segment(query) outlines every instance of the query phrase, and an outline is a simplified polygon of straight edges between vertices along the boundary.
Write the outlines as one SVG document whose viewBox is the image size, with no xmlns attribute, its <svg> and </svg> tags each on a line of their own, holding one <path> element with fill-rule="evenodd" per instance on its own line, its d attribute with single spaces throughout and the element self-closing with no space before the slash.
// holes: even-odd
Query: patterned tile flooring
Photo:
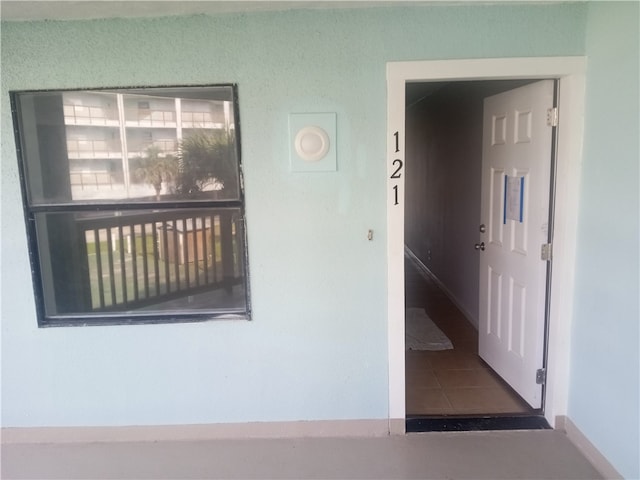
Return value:
<svg viewBox="0 0 640 480">
<path fill-rule="evenodd" d="M 522 414 L 535 412 L 478 356 L 478 337 L 475 329 L 432 279 L 424 277 L 416 268 L 409 259 L 405 262 L 406 292 L 406 307 L 423 307 L 431 318 L 453 343 L 455 349 L 442 351 L 406 351 L 406 407 L 407 415 L 434 415 Z"/>
</svg>

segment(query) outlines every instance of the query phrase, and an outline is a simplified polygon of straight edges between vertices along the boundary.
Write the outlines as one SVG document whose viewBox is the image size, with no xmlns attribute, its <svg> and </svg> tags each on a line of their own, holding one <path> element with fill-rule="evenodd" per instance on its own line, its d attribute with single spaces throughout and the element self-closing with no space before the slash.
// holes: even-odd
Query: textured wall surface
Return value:
<svg viewBox="0 0 640 480">
<path fill-rule="evenodd" d="M 136 425 L 328 419 L 386 418 L 388 414 L 385 217 L 386 61 L 479 57 L 584 55 L 585 4 L 556 5 L 458 6 L 307 11 L 96 21 L 6 23 L 2 25 L 2 307 L 2 421 L 4 426 Z M 205 84 L 220 82 L 238 83 L 243 159 L 245 167 L 250 266 L 254 321 L 188 324 L 37 329 L 8 99 L 8 90 L 132 86 L 162 84 Z M 289 112 L 337 112 L 338 172 L 294 175 L 288 171 L 288 117 Z M 374 242 L 366 241 L 367 228 L 375 231 Z"/>
<path fill-rule="evenodd" d="M 640 478 L 639 453 L 640 366 L 639 257 L 639 144 L 639 23 L 640 13 L 638 3 L 590 5 L 587 30 L 588 63 L 585 124 L 585 147 L 580 204 L 576 278 L 575 309 L 572 336 L 571 373 L 569 415 L 575 423 L 613 463 L 626 478 Z"/>
</svg>

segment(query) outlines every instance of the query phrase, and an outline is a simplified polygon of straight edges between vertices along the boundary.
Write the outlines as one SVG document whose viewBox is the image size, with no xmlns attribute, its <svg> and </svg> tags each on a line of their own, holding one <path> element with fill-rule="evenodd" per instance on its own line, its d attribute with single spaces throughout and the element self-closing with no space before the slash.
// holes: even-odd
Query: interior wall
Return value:
<svg viewBox="0 0 640 480">
<path fill-rule="evenodd" d="M 640 288 L 640 205 L 640 182 L 638 133 L 640 129 L 640 73 L 640 5 L 636 2 L 596 2 L 589 5 L 587 32 L 588 67 L 586 88 L 585 141 L 578 223 L 578 238 L 574 317 L 572 326 L 569 416 L 578 427 L 614 465 L 625 478 L 640 478 L 639 452 L 640 448 L 640 310 L 638 299 Z"/>
<path fill-rule="evenodd" d="M 2 374 L 2 426 L 154 425 L 268 421 L 388 418 L 386 219 L 386 61 L 421 59 L 583 55 L 585 4 L 564 4 L 482 5 L 310 10 L 238 14 L 84 21 L 3 22 L 1 32 L 1 88 Z M 12 90 L 232 83 L 238 83 L 241 142 L 245 177 L 248 242 L 253 318 L 252 322 L 224 321 L 184 324 L 37 329 L 8 92 Z M 295 112 L 336 112 L 338 171 L 331 173 L 290 173 L 289 164 L 288 114 Z M 367 230 L 374 230 L 373 241 L 367 240 Z"/>
<path fill-rule="evenodd" d="M 529 83 L 525 80 L 512 81 L 462 82 L 443 84 L 420 100 L 407 107 L 406 116 L 405 243 L 439 281 L 472 324 L 478 327 L 479 289 L 479 251 L 474 250 L 474 244 L 480 240 L 479 226 L 482 221 L 480 213 L 483 120 L 483 102 L 486 97 Z M 416 91 L 419 87 L 407 86 Z"/>
</svg>

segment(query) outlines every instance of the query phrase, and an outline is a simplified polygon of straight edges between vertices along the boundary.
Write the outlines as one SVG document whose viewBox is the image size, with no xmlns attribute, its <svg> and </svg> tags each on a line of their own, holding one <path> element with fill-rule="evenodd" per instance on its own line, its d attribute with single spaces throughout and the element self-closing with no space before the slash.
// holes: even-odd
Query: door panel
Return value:
<svg viewBox="0 0 640 480">
<path fill-rule="evenodd" d="M 505 170 L 502 168 L 496 168 L 489 165 L 490 173 L 490 190 L 488 194 L 490 203 L 488 213 L 490 219 L 489 224 L 489 242 L 499 247 L 502 247 L 504 231 L 503 216 L 499 214 L 502 208 L 504 195 L 502 190 L 504 182 Z M 483 184 L 482 193 L 485 198 L 485 188 Z M 485 216 L 483 211 L 483 220 Z"/>
<path fill-rule="evenodd" d="M 480 240 L 486 244 L 484 250 L 480 248 L 480 286 L 479 355 L 534 408 L 542 408 L 542 386 L 536 383 L 536 371 L 543 366 L 547 262 L 540 258 L 540 246 L 548 241 L 549 200 L 552 146 L 552 127 L 547 125 L 547 110 L 553 106 L 554 80 L 544 80 L 485 99 L 483 148 L 481 222 L 488 227 L 485 233 L 480 233 Z"/>
</svg>

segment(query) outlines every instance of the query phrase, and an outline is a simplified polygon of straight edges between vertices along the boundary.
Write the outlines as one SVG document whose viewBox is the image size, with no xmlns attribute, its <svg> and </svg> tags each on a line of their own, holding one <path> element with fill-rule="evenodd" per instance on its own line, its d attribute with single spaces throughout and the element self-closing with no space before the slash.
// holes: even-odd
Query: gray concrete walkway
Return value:
<svg viewBox="0 0 640 480">
<path fill-rule="evenodd" d="M 561 431 L 527 431 L 523 432 L 470 432 L 413 434 L 402 436 L 371 438 L 234 439 L 208 441 L 58 444 L 10 444 L 2 446 L 2 479 L 221 479 L 545 479 L 596 479 L 602 477 Z"/>
</svg>

